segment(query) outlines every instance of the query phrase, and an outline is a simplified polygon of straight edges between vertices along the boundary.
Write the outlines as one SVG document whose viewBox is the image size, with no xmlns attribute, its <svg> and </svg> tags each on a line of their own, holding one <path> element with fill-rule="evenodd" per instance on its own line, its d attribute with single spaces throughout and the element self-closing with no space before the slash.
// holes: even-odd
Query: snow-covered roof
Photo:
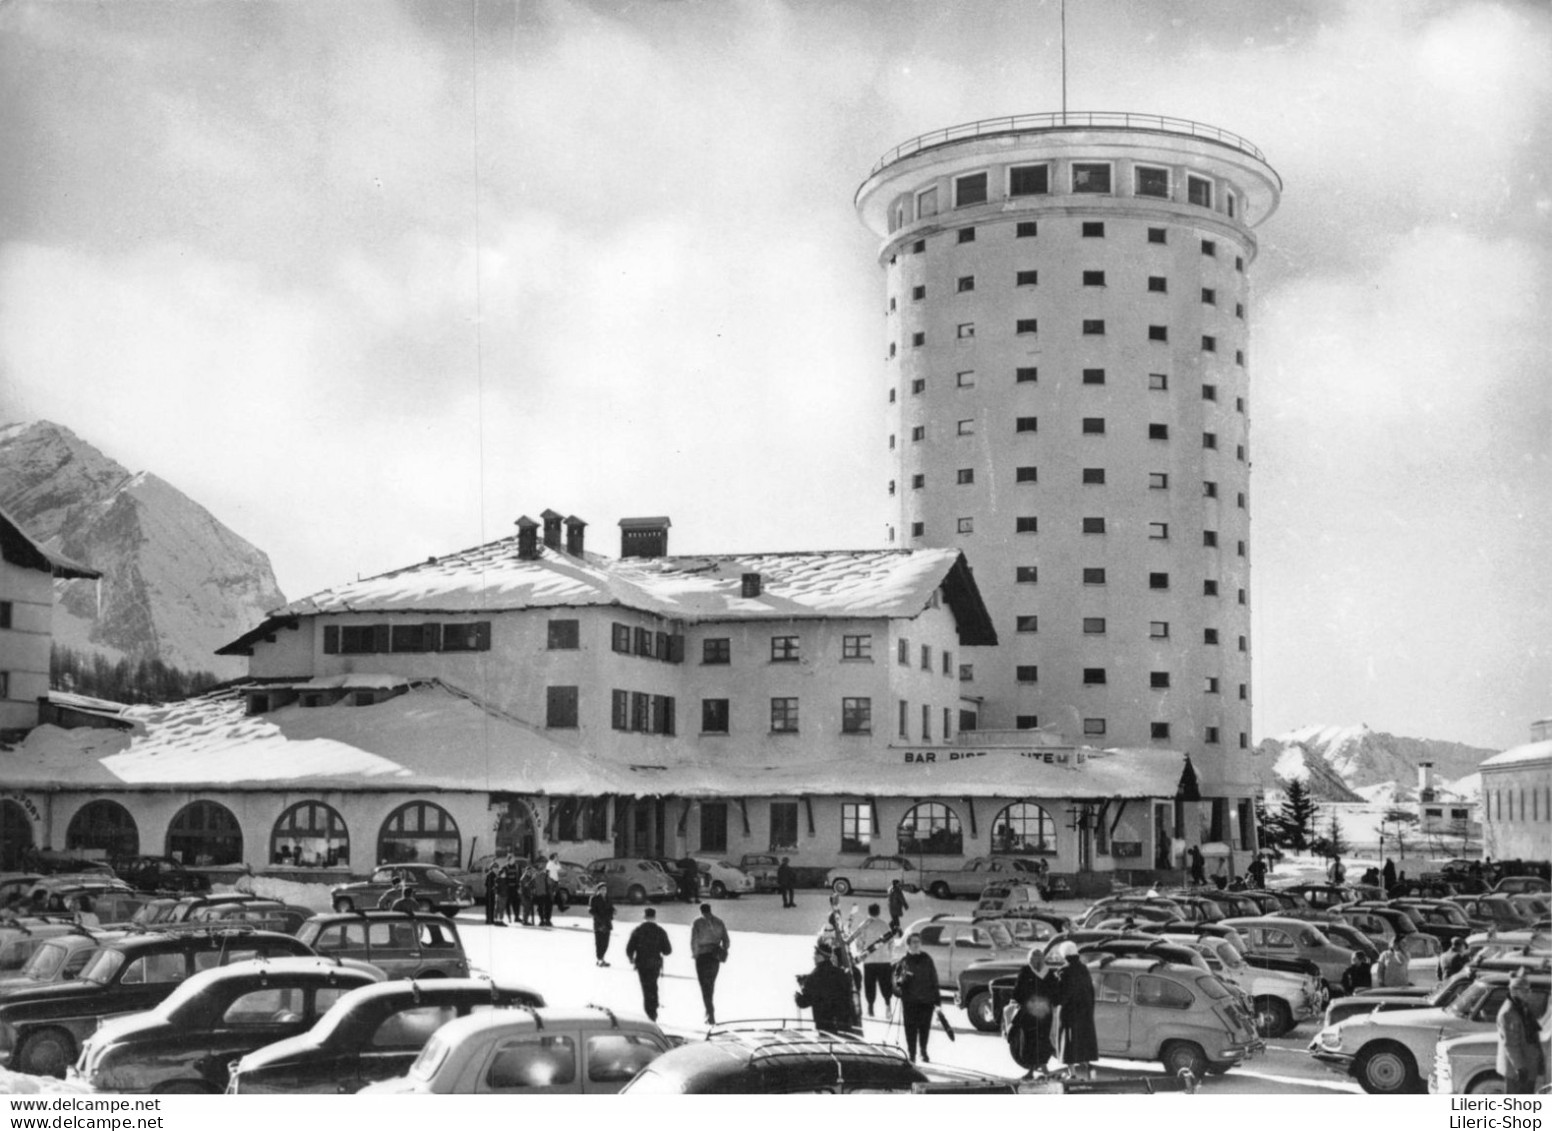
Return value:
<svg viewBox="0 0 1552 1131">
<path fill-rule="evenodd" d="M 915 617 L 926 607 L 941 586 L 957 619 L 962 644 L 995 644 L 995 630 L 962 552 L 952 549 L 795 552 L 613 559 L 594 554 L 578 556 L 541 546 L 535 558 L 522 558 L 514 537 L 316 593 L 271 612 L 263 625 L 217 651 L 221 654 L 242 653 L 277 626 L 307 615 L 390 612 L 437 614 L 587 606 L 622 606 L 688 622 L 829 617 Z M 743 597 L 742 576 L 760 574 L 762 591 L 756 597 Z"/>
<path fill-rule="evenodd" d="M 10 515 L 0 508 L 0 557 L 16 566 L 48 573 L 57 578 L 72 579 L 94 579 L 102 577 L 100 572 L 57 553 L 47 550 L 24 531 Z"/>
<path fill-rule="evenodd" d="M 1095 798 L 1174 797 L 1182 773 L 1180 754 L 1150 749 L 943 747 L 925 753 L 880 746 L 857 755 L 825 761 L 762 767 L 719 759 L 677 761 L 668 765 L 633 765 L 605 759 L 578 746 L 572 733 L 561 736 L 518 720 L 439 680 L 412 684 L 405 693 L 370 706 L 289 707 L 246 715 L 246 690 L 263 690 L 267 684 L 239 684 L 165 707 L 132 707 L 133 732 L 39 726 L 15 750 L 0 750 L 0 778 L 12 789 L 128 788 L 135 789 L 323 789 L 504 791 L 556 795 L 670 795 L 687 797 L 799 796 L 804 795 Z"/>
<path fill-rule="evenodd" d="M 1552 761 L 1552 739 L 1533 742 L 1514 747 L 1488 758 L 1481 763 L 1480 769 L 1502 768 L 1540 761 Z"/>
</svg>

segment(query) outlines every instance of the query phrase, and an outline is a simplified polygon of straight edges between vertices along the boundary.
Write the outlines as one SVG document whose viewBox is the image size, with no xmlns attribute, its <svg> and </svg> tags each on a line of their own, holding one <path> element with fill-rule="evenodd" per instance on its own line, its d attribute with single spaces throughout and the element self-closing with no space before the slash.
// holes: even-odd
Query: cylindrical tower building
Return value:
<svg viewBox="0 0 1552 1131">
<path fill-rule="evenodd" d="M 1118 113 L 1067 113 L 986 120 L 918 137 L 883 156 L 856 193 L 859 216 L 884 240 L 886 376 L 882 389 L 893 478 L 886 484 L 890 538 L 904 546 L 963 547 L 995 621 L 1000 644 L 962 652 L 964 693 L 982 699 L 981 729 L 1053 728 L 1086 745 L 1183 751 L 1190 754 L 1205 794 L 1241 802 L 1226 820 L 1242 820 L 1254 789 L 1251 771 L 1250 496 L 1248 269 L 1257 251 L 1253 228 L 1276 210 L 1281 179 L 1248 140 L 1181 119 Z"/>
</svg>

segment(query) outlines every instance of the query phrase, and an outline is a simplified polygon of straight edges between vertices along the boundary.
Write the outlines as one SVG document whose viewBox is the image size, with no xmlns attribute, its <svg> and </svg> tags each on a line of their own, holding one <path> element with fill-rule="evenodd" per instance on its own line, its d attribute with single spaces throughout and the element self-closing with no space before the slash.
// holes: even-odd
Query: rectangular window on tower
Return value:
<svg viewBox="0 0 1552 1131">
<path fill-rule="evenodd" d="M 1009 169 L 1008 194 L 1013 197 L 1035 195 L 1043 195 L 1049 193 L 1049 166 L 1045 164 L 1014 166 Z M 1029 220 L 1028 225 L 1033 230 L 1035 222 Z M 1025 232 L 1019 231 L 1018 236 L 1024 236 Z M 1028 235 L 1035 235 L 1032 230 Z"/>
<path fill-rule="evenodd" d="M 1019 584 L 1038 584 L 1038 567 L 1030 565 L 1020 565 L 1015 567 L 1015 582 Z"/>
<path fill-rule="evenodd" d="M 983 203 L 987 200 L 987 175 L 984 171 L 956 178 L 954 182 L 956 208 Z"/>
<path fill-rule="evenodd" d="M 1075 162 L 1072 166 L 1072 193 L 1088 193 L 1107 194 L 1111 192 L 1111 167 L 1109 163 L 1089 163 Z"/>
<path fill-rule="evenodd" d="M 1187 197 L 1190 204 L 1206 208 L 1212 208 L 1212 182 L 1196 176 L 1187 175 Z"/>
<path fill-rule="evenodd" d="M 1151 167 L 1138 165 L 1134 167 L 1135 186 L 1134 195 L 1168 199 L 1170 195 L 1169 172 L 1166 168 Z"/>
</svg>

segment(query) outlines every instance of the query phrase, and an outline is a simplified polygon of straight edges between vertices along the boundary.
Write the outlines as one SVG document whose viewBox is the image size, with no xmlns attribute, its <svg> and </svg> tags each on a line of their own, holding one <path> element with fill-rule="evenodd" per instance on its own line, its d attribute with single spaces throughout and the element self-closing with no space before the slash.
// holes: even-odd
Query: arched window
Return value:
<svg viewBox="0 0 1552 1131">
<path fill-rule="evenodd" d="M 446 867 L 455 867 L 460 863 L 461 839 L 456 823 L 448 812 L 432 802 L 409 802 L 395 810 L 383 824 L 379 837 L 378 864 L 408 863 L 413 862 L 432 863 Z"/>
<path fill-rule="evenodd" d="M 71 819 L 66 834 L 66 850 L 104 850 L 110 859 L 139 855 L 139 838 L 137 825 L 129 811 L 121 804 L 113 800 L 99 799 L 82 806 Z"/>
<path fill-rule="evenodd" d="M 1056 851 L 1055 827 L 1053 819 L 1041 806 L 1032 803 L 1021 802 L 1007 805 L 997 816 L 992 825 L 992 852 L 1000 854 L 1052 853 Z"/>
<path fill-rule="evenodd" d="M 201 800 L 187 805 L 175 815 L 169 826 L 167 837 L 167 855 L 187 865 L 227 865 L 242 862 L 243 844 L 240 826 L 234 814 L 224 806 L 213 801 Z"/>
<path fill-rule="evenodd" d="M 963 839 L 960 820 L 955 812 L 947 805 L 937 802 L 923 802 L 910 809 L 901 820 L 898 830 L 898 852 L 911 854 L 957 855 L 963 853 Z"/>
<path fill-rule="evenodd" d="M 0 871 L 18 871 L 23 869 L 23 858 L 34 845 L 34 834 L 31 820 L 23 807 L 16 801 L 0 799 Z"/>
<path fill-rule="evenodd" d="M 349 840 L 347 828 L 340 814 L 329 805 L 318 801 L 304 801 L 293 805 L 283 812 L 273 828 L 270 859 L 272 863 L 312 867 L 334 867 L 349 864 Z"/>
</svg>

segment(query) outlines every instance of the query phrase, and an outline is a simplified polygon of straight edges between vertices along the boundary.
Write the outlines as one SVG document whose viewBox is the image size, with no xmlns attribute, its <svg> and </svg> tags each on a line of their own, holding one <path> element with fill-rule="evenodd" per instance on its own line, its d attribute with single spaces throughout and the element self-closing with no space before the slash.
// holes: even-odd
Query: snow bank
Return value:
<svg viewBox="0 0 1552 1131">
<path fill-rule="evenodd" d="M 63 1094 L 89 1094 L 93 1090 L 85 1084 L 13 1072 L 0 1068 L 0 1094 L 14 1095 Z"/>
</svg>

